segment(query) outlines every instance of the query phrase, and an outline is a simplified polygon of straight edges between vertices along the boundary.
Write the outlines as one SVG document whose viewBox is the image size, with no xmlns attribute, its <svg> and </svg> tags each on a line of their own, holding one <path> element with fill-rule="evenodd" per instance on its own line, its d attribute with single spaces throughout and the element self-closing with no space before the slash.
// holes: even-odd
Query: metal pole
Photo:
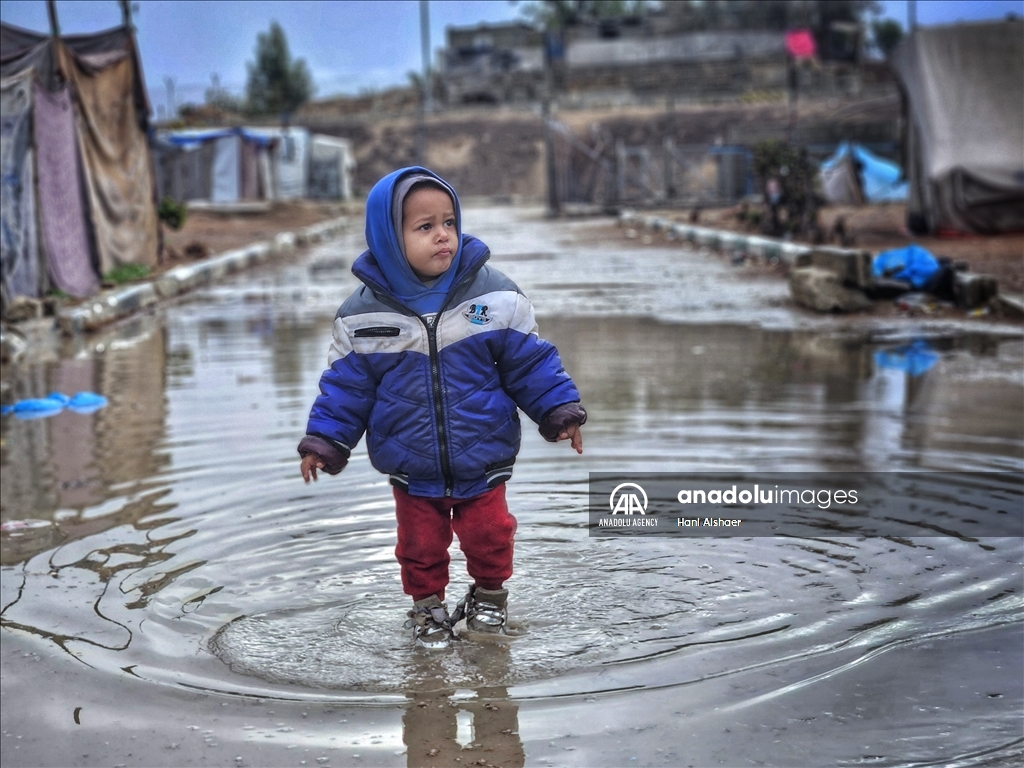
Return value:
<svg viewBox="0 0 1024 768">
<path fill-rule="evenodd" d="M 557 185 L 557 174 L 555 162 L 554 141 L 551 123 L 552 119 L 553 80 L 551 47 L 554 44 L 548 33 L 545 37 L 545 85 L 542 105 L 543 133 L 545 152 L 545 163 L 548 211 L 549 216 L 556 217 L 560 215 L 561 208 Z"/>
<path fill-rule="evenodd" d="M 131 28 L 133 28 L 132 15 L 129 0 L 119 0 L 119 4 L 122 12 L 122 21 L 124 26 Z"/>
<path fill-rule="evenodd" d="M 912 32 L 916 29 L 917 23 L 916 4 L 916 0 L 908 0 L 908 27 L 910 32 Z"/>
<path fill-rule="evenodd" d="M 60 36 L 60 31 L 58 18 L 55 4 L 55 0 L 47 0 L 47 9 L 50 25 L 51 35 L 56 38 Z"/>
<path fill-rule="evenodd" d="M 429 114 L 433 109 L 432 101 L 431 45 L 430 40 L 429 11 L 429 0 L 420 0 L 420 20 L 421 42 L 423 65 L 423 80 L 425 109 Z"/>
</svg>

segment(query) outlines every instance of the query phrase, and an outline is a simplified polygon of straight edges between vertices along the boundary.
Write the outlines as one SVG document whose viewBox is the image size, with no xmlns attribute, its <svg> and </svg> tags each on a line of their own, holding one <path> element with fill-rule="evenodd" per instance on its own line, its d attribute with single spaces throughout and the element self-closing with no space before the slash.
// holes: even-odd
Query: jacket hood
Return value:
<svg viewBox="0 0 1024 768">
<path fill-rule="evenodd" d="M 471 269 L 477 269 L 489 256 L 487 247 L 475 237 L 462 234 L 460 204 L 454 189 L 435 173 L 418 165 L 398 170 L 382 178 L 372 189 L 367 197 L 365 238 L 369 248 L 354 263 L 352 270 L 355 275 L 374 290 L 383 292 L 421 315 L 437 312 L 454 285 Z M 393 202 L 396 187 L 403 178 L 410 175 L 423 175 L 434 179 L 452 197 L 456 219 L 456 229 L 459 235 L 458 247 L 449 268 L 429 286 L 417 277 L 404 256 L 399 233 L 395 230 Z"/>
<path fill-rule="evenodd" d="M 439 309 L 460 271 L 464 246 L 462 235 L 460 203 L 454 189 L 438 175 L 423 167 L 411 166 L 392 172 L 376 183 L 367 197 L 365 235 L 370 254 L 375 262 L 377 275 L 366 274 L 388 293 L 421 315 L 435 312 Z M 449 268 L 429 286 L 416 276 L 403 253 L 401 232 L 396 231 L 396 223 L 401 221 L 400 212 L 393 210 L 396 186 L 409 175 L 424 176 L 433 180 L 451 196 L 454 207 L 458 245 Z M 366 282 L 353 265 L 353 272 Z M 363 254 L 357 262 L 363 261 L 367 254 Z"/>
</svg>

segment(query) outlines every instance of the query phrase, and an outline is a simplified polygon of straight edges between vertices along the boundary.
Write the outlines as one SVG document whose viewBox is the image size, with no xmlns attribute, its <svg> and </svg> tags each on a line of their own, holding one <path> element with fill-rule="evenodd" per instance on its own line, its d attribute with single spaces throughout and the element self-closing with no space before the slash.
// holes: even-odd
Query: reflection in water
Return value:
<svg viewBox="0 0 1024 768">
<path fill-rule="evenodd" d="M 521 768 L 525 763 L 525 752 L 519 736 L 518 704 L 510 698 L 506 687 L 484 685 L 460 695 L 455 689 L 445 688 L 446 681 L 430 673 L 432 664 L 424 658 L 419 677 L 411 679 L 406 683 L 408 701 L 402 718 L 403 734 L 408 768 L 482 764 L 500 765 L 506 768 Z M 489 644 L 475 648 L 472 661 L 480 668 L 483 676 L 498 680 L 506 676 L 509 663 L 508 647 L 498 644 Z"/>
<path fill-rule="evenodd" d="M 1024 470 L 1024 343 L 963 334 L 929 340 L 939 359 L 921 374 L 877 365 L 876 353 L 905 344 L 855 335 L 721 325 L 674 325 L 630 317 L 542 318 L 543 333 L 558 345 L 590 411 L 587 452 L 577 463 L 530 432 L 508 491 L 520 523 L 511 612 L 529 622 L 529 632 L 505 648 L 467 643 L 438 659 L 415 654 L 402 624 L 406 607 L 393 561 L 394 523 L 388 488 L 359 447 L 344 474 L 306 487 L 297 476 L 295 450 L 329 344 L 330 318 L 347 283 L 293 295 L 292 277 L 247 277 L 153 317 L 119 328 L 95 341 L 104 351 L 9 370 L 11 399 L 90 389 L 110 398 L 109 407 L 89 416 L 67 412 L 43 421 L 2 421 L 2 626 L 41 637 L 106 674 L 253 698 L 399 704 L 408 765 L 524 764 L 527 750 L 518 734 L 531 702 L 535 734 L 558 729 L 544 706 L 575 707 L 572 729 L 597 737 L 619 707 L 658 722 L 684 723 L 673 712 L 686 709 L 697 733 L 710 713 L 794 711 L 793 722 L 815 717 L 814 762 L 831 764 L 863 758 L 859 744 L 888 739 L 889 756 L 935 761 L 951 739 L 963 755 L 984 742 L 1004 746 L 1019 723 L 1020 663 L 997 656 L 1001 669 L 980 667 L 972 651 L 997 632 L 1017 649 L 1023 612 L 1019 541 L 761 539 L 639 542 L 588 539 L 584 511 L 588 470 Z M 888 691 L 924 674 L 928 647 L 945 649 L 950 690 L 982 685 L 981 698 L 938 712 L 922 691 L 833 727 L 825 697 L 873 685 Z M 898 744 L 881 723 L 915 723 L 939 736 Z M 888 688 L 870 678 L 885 666 Z M 453 577 L 464 563 L 454 551 Z"/>
</svg>

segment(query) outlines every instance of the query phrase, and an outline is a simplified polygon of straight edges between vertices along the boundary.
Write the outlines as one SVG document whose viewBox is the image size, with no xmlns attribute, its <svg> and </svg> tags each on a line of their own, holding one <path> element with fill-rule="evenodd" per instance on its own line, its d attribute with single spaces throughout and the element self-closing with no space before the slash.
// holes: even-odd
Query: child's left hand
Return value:
<svg viewBox="0 0 1024 768">
<path fill-rule="evenodd" d="M 580 425 L 573 424 L 567 426 L 558 433 L 557 441 L 561 441 L 567 439 L 571 440 L 571 447 L 579 454 L 583 454 L 583 448 L 582 433 Z"/>
</svg>

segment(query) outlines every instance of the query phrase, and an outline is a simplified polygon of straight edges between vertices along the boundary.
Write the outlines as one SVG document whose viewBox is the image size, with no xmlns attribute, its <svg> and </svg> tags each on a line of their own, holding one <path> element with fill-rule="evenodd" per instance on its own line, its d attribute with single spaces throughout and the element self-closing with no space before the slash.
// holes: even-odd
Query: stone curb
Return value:
<svg viewBox="0 0 1024 768">
<path fill-rule="evenodd" d="M 660 217 L 640 215 L 633 210 L 623 210 L 619 215 L 619 226 L 641 227 L 658 232 L 664 232 L 670 237 L 720 251 L 737 251 L 768 260 L 776 257 L 781 262 L 792 266 L 800 255 L 812 253 L 813 247 L 758 235 L 751 235 L 687 224 L 672 223 Z"/>
<path fill-rule="evenodd" d="M 102 293 L 83 304 L 58 312 L 57 325 L 67 335 L 89 332 L 155 304 L 160 300 L 179 295 L 244 269 L 293 252 L 300 246 L 321 242 L 343 231 L 351 221 L 347 215 L 312 225 L 295 232 L 281 232 L 269 241 L 258 242 L 245 247 L 228 251 L 194 264 L 176 267 L 150 281 Z"/>
</svg>

